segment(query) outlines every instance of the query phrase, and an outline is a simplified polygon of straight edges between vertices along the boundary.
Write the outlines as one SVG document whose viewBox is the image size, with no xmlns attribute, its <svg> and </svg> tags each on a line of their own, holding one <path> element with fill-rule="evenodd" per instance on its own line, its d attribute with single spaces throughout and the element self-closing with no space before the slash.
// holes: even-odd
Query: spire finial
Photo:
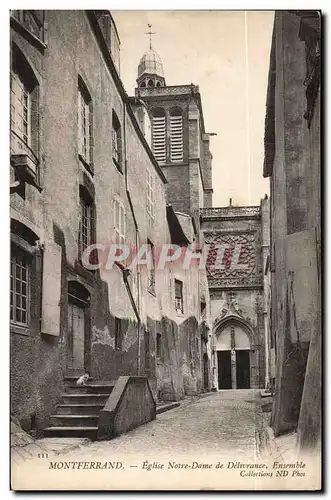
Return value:
<svg viewBox="0 0 331 500">
<path fill-rule="evenodd" d="M 151 31 L 151 29 L 152 25 L 150 24 L 148 24 L 149 32 L 145 33 L 145 34 L 149 35 L 150 46 L 150 50 L 152 50 L 152 35 L 157 33 Z"/>
</svg>

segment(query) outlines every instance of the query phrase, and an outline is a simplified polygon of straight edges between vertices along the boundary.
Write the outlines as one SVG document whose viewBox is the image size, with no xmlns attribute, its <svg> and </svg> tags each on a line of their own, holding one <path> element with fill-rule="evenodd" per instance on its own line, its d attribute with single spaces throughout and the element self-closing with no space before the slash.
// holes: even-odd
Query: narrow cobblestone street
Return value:
<svg viewBox="0 0 331 500">
<path fill-rule="evenodd" d="M 156 456 L 170 453 L 174 456 L 205 455 L 216 454 L 223 457 L 229 457 L 230 451 L 232 460 L 244 459 L 257 460 L 258 454 L 256 436 L 258 429 L 258 417 L 259 413 L 258 404 L 258 392 L 253 390 L 225 390 L 202 397 L 184 401 L 180 407 L 158 415 L 156 420 L 110 441 L 95 442 L 88 446 L 81 446 L 78 453 L 76 449 L 72 454 L 79 454 L 81 461 L 85 458 L 81 455 L 96 456 L 103 456 L 118 453 L 125 455 L 142 453 L 146 456 Z"/>
</svg>

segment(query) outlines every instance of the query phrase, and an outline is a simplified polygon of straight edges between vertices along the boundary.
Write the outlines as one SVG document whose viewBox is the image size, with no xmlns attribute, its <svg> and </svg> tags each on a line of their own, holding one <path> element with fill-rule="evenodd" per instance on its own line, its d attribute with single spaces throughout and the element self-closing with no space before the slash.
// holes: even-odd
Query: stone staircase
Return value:
<svg viewBox="0 0 331 500">
<path fill-rule="evenodd" d="M 83 437 L 95 440 L 97 437 L 99 415 L 113 389 L 115 382 L 101 382 L 93 383 L 91 378 L 85 386 L 76 386 L 77 376 L 69 376 L 64 379 L 66 387 L 60 402 L 56 408 L 56 413 L 50 417 L 51 426 L 44 430 L 44 437 Z"/>
</svg>

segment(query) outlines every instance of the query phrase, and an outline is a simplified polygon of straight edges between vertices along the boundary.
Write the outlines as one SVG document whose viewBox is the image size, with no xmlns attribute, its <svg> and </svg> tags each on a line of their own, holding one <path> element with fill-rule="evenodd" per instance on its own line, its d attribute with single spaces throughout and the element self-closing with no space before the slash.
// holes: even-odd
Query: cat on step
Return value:
<svg viewBox="0 0 331 500">
<path fill-rule="evenodd" d="M 76 384 L 79 385 L 85 385 L 88 380 L 89 380 L 89 375 L 90 374 L 86 373 L 80 377 L 77 381 Z"/>
</svg>

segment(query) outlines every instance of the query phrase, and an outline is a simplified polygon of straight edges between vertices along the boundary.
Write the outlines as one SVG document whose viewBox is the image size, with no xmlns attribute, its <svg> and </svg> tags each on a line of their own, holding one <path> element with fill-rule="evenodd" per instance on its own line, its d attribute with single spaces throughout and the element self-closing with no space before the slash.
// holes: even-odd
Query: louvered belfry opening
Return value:
<svg viewBox="0 0 331 500">
<path fill-rule="evenodd" d="M 166 161 L 166 118 L 164 110 L 160 109 L 153 112 L 153 151 L 156 158 L 158 162 L 163 163 Z"/>
<path fill-rule="evenodd" d="M 178 108 L 170 111 L 170 158 L 171 162 L 183 162 L 183 125 L 182 110 Z"/>
</svg>

